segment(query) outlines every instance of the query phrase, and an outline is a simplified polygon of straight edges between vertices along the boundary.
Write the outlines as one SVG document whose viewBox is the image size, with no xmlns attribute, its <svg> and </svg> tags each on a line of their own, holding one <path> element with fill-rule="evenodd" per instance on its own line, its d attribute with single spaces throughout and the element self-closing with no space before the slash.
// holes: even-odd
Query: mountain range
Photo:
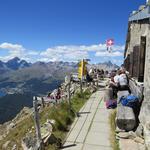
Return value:
<svg viewBox="0 0 150 150">
<path fill-rule="evenodd" d="M 24 60 L 20 60 L 17 56 L 7 62 L 0 62 L 0 75 L 1 73 L 0 80 L 0 89 L 1 93 L 2 91 L 9 94 L 18 93 L 31 92 L 37 94 L 37 93 L 42 94 L 46 94 L 43 92 L 47 92 L 49 90 L 53 89 L 51 85 L 58 82 L 59 83 L 63 81 L 66 74 L 68 74 L 73 71 L 76 71 L 77 65 L 76 63 L 64 62 L 50 62 L 46 63 L 42 62 L 30 63 Z"/>
<path fill-rule="evenodd" d="M 32 107 L 32 97 L 35 96 L 40 96 L 45 95 L 59 86 L 64 80 L 65 76 L 71 73 L 72 72 L 77 72 L 78 65 L 74 62 L 61 62 L 63 61 L 55 62 L 46 62 L 48 63 L 42 62 L 28 63 L 27 61 L 19 59 L 20 58 L 16 57 L 6 62 L 4 62 L 0 61 L 0 115 L 0 123 L 3 123 L 10 120 L 14 118 L 17 113 L 24 107 L 26 106 L 28 107 Z M 102 68 L 106 68 L 113 69 L 118 66 L 116 66 L 110 62 L 105 62 L 107 63 L 101 63 L 96 65 Z"/>
<path fill-rule="evenodd" d="M 71 72 L 76 72 L 77 68 L 77 64 L 76 63 L 64 62 L 50 62 L 46 63 L 42 62 L 30 63 L 24 60 L 20 60 L 20 59 L 16 57 L 6 62 L 4 62 L 0 61 L 0 114 L 0 123 L 3 123 L 12 119 L 24 108 L 22 107 L 32 107 L 32 97 L 35 96 L 40 96 L 45 95 L 49 92 L 57 88 L 64 80 L 65 76 Z"/>
<path fill-rule="evenodd" d="M 22 94 L 27 92 L 32 93 L 36 95 L 45 94 L 49 91 L 52 90 L 57 87 L 60 83 L 64 81 L 64 77 L 71 72 L 77 72 L 77 63 L 73 62 L 65 62 L 61 61 L 57 62 L 46 62 L 48 63 L 42 62 L 28 63 L 27 61 L 19 59 L 20 58 L 16 57 L 6 62 L 4 62 L 0 61 L 0 75 L 1 73 L 0 80 L 0 97 L 2 94 L 2 96 L 6 94 L 13 94 L 18 93 Z M 92 67 L 96 67 L 100 69 L 108 70 L 112 70 L 118 68 L 118 66 L 109 61 L 110 62 L 99 63 L 94 65 L 92 64 L 88 66 Z"/>
<path fill-rule="evenodd" d="M 21 69 L 22 68 L 28 67 L 32 64 L 25 61 L 26 60 L 21 60 L 17 57 L 14 58 L 10 60 L 5 63 L 5 62 L 0 61 L 0 73 L 4 73 L 8 71 Z"/>
<path fill-rule="evenodd" d="M 105 70 L 109 71 L 118 69 L 120 67 L 118 65 L 114 64 L 110 61 L 109 61 L 107 62 L 106 62 L 95 64 L 90 65 L 90 67 L 92 67 Z"/>
</svg>

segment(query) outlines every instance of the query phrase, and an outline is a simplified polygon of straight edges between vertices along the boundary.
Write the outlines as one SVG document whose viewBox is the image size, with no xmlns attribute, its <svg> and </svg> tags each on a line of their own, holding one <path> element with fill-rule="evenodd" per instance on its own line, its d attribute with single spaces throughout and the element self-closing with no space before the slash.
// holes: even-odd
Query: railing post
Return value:
<svg viewBox="0 0 150 150">
<path fill-rule="evenodd" d="M 71 111 L 71 90 L 70 92 L 71 84 L 71 75 L 69 75 L 68 88 L 68 100 L 70 109 Z"/>
<path fill-rule="evenodd" d="M 99 81 L 99 76 L 97 72 L 97 88 L 99 85 L 98 86 Z"/>
<path fill-rule="evenodd" d="M 82 96 L 83 92 L 83 89 L 82 86 L 83 88 L 82 83 L 82 79 L 80 79 L 80 92 Z"/>
<path fill-rule="evenodd" d="M 37 146 L 37 150 L 42 150 L 42 141 L 40 127 L 39 114 L 37 106 L 37 99 L 34 95 L 33 100 L 34 117 L 35 128 L 36 134 Z"/>
</svg>

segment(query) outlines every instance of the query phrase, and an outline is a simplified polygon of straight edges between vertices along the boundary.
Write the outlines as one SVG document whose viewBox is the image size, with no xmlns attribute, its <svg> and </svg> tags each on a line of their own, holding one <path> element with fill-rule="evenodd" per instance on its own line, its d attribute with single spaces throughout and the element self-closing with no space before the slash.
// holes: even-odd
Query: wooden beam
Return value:
<svg viewBox="0 0 150 150">
<path fill-rule="evenodd" d="M 34 119 L 36 134 L 37 144 L 37 148 L 38 150 L 42 150 L 42 143 L 41 134 L 40 127 L 39 114 L 37 106 L 37 99 L 34 95 L 33 99 L 33 103 L 34 115 Z"/>
</svg>

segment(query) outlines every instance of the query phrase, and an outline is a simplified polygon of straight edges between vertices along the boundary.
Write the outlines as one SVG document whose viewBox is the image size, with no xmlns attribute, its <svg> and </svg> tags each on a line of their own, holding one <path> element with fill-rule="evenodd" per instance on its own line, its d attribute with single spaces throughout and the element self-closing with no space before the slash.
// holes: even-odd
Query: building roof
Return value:
<svg viewBox="0 0 150 150">
<path fill-rule="evenodd" d="M 141 20 L 150 18 L 150 5 L 145 5 L 147 6 L 142 6 L 142 8 L 141 9 L 137 11 L 132 13 L 129 18 L 129 22 Z"/>
</svg>

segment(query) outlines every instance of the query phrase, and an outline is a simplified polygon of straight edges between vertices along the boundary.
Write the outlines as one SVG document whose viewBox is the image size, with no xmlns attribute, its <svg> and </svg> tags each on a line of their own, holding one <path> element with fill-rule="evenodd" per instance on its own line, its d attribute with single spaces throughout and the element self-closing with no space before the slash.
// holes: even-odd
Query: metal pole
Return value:
<svg viewBox="0 0 150 150">
<path fill-rule="evenodd" d="M 83 77 L 84 65 L 84 59 L 83 59 L 81 64 L 83 65 L 81 66 L 82 68 L 81 78 L 80 83 L 80 91 L 82 95 L 83 93 Z"/>
<path fill-rule="evenodd" d="M 34 115 L 35 128 L 36 132 L 37 144 L 37 149 L 40 150 L 42 150 L 42 141 L 40 127 L 39 114 L 37 106 L 37 99 L 34 95 L 33 100 Z"/>
</svg>

